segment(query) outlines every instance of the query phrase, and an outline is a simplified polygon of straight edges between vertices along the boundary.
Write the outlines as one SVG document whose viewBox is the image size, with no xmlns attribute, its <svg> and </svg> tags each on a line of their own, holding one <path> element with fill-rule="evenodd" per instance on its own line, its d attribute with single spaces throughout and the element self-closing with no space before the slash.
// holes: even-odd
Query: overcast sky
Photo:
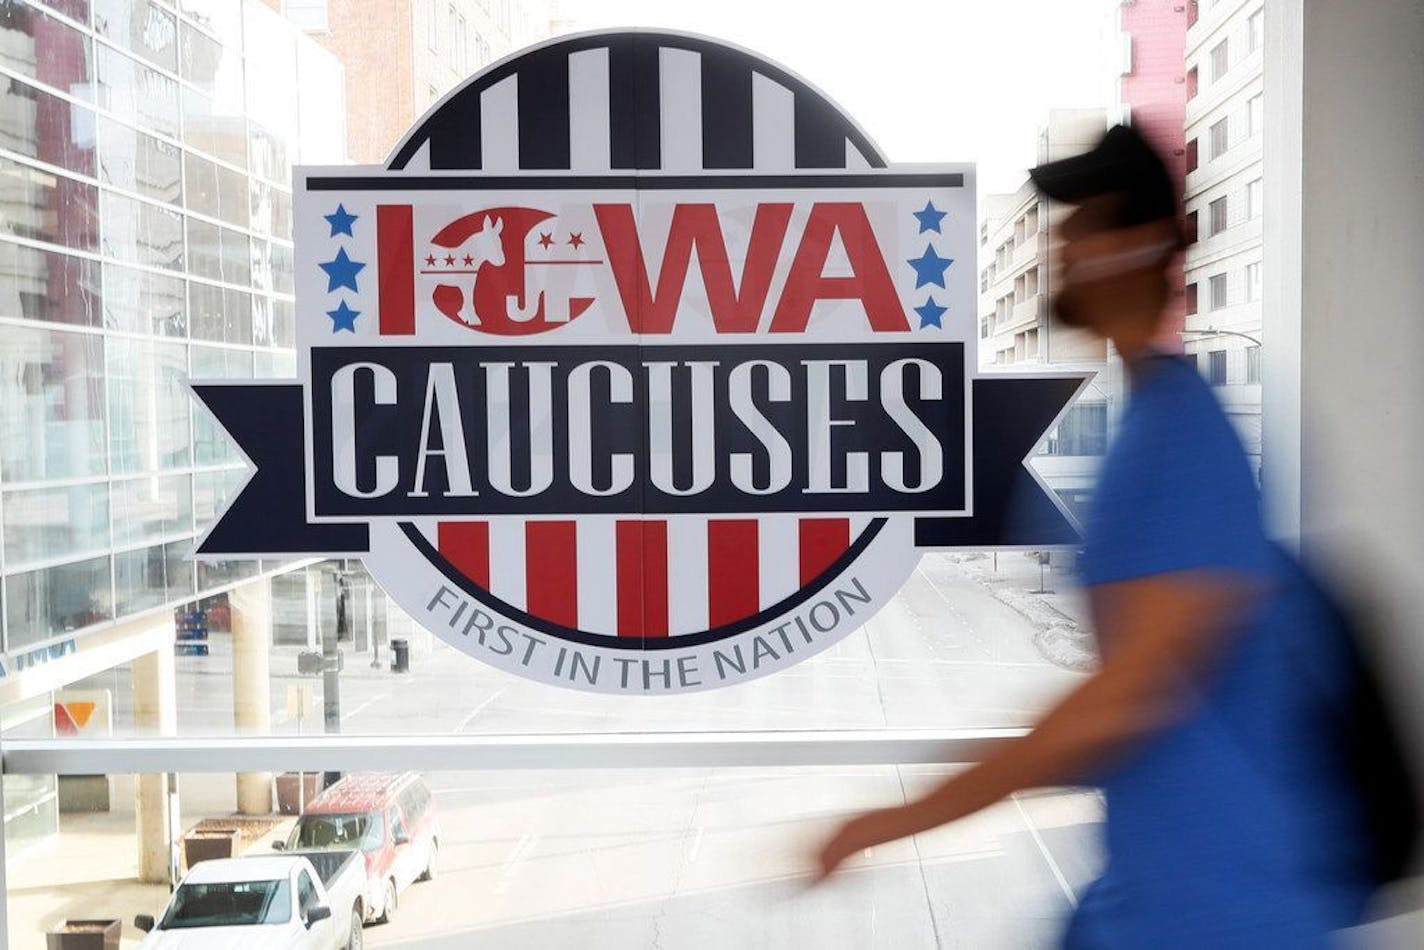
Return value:
<svg viewBox="0 0 1424 950">
<path fill-rule="evenodd" d="M 727 40 L 781 63 L 827 93 L 854 117 L 893 162 L 977 161 L 981 193 L 1014 190 L 1034 161 L 1035 137 L 1050 108 L 1105 106 L 1114 102 L 1119 39 L 1115 27 L 1118 0 L 874 0 L 848 3 L 769 0 L 559 0 L 558 13 L 574 30 L 639 25 L 684 30 Z"/>
</svg>

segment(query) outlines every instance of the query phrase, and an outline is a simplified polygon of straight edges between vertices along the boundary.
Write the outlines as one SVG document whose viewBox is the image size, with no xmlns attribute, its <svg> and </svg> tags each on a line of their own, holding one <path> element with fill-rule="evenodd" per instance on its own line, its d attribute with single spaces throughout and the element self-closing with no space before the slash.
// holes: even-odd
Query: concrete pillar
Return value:
<svg viewBox="0 0 1424 950">
<path fill-rule="evenodd" d="M 233 655 L 234 724 L 238 735 L 271 735 L 271 717 L 270 645 L 272 624 L 270 579 L 263 577 L 235 589 L 229 594 Z M 267 772 L 237 774 L 236 781 L 238 811 L 243 814 L 268 814 L 273 810 L 272 775 Z"/>
<path fill-rule="evenodd" d="M 140 880 L 151 883 L 171 883 L 170 852 L 170 829 L 177 819 L 170 812 L 170 805 L 177 802 L 176 794 L 169 798 L 169 776 L 162 774 L 143 774 L 136 777 L 136 836 L 138 843 L 138 867 Z M 132 663 L 134 707 L 133 715 L 136 733 L 145 736 L 171 736 L 176 734 L 176 687 L 172 638 L 163 649 L 139 656 Z"/>
</svg>

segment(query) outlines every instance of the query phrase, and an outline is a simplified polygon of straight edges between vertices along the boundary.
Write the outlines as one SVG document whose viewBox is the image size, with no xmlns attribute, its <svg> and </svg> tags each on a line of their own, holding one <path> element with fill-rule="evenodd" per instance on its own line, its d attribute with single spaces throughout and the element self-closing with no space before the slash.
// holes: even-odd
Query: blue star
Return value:
<svg viewBox="0 0 1424 950">
<path fill-rule="evenodd" d="M 344 287 L 358 292 L 356 276 L 367 264 L 353 261 L 349 258 L 344 247 L 339 249 L 334 261 L 318 264 L 328 275 L 328 294 Z"/>
<path fill-rule="evenodd" d="M 360 312 L 351 309 L 343 299 L 336 309 L 326 313 L 333 321 L 332 333 L 344 330 L 355 333 L 355 321 Z"/>
<path fill-rule="evenodd" d="M 931 295 L 925 304 L 913 309 L 921 318 L 920 329 L 926 328 L 931 326 L 942 329 L 941 317 L 947 312 L 947 308 L 939 305 L 934 300 Z"/>
<path fill-rule="evenodd" d="M 947 213 L 937 210 L 931 201 L 927 201 L 925 208 L 920 211 L 911 213 L 919 222 L 919 234 L 928 231 L 932 231 L 942 234 L 940 225 Z"/>
<path fill-rule="evenodd" d="M 338 207 L 334 213 L 322 217 L 331 225 L 331 237 L 343 234 L 353 237 L 352 224 L 359 216 L 351 214 L 344 209 L 344 204 L 338 204 Z"/>
<path fill-rule="evenodd" d="M 948 266 L 953 263 L 952 259 L 938 257 L 931 245 L 927 244 L 924 254 L 916 259 L 911 259 L 907 261 L 916 271 L 916 289 L 929 284 L 933 284 L 945 289 L 944 273 Z"/>
</svg>

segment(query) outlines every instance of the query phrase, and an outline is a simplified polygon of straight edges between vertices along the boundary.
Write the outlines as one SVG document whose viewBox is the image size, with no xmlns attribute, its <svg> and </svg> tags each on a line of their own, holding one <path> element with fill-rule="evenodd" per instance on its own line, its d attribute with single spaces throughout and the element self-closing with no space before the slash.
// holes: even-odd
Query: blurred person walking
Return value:
<svg viewBox="0 0 1424 950">
<path fill-rule="evenodd" d="M 1245 451 L 1215 398 L 1191 363 L 1157 349 L 1168 294 L 1167 267 L 1184 246 L 1174 185 L 1161 159 L 1138 132 L 1118 125 L 1085 155 L 1046 164 L 1029 172 L 1041 193 L 1076 207 L 1060 226 L 1061 281 L 1053 303 L 1058 320 L 1110 339 L 1125 363 L 1131 397 L 1093 495 L 1079 566 L 1100 648 L 1100 668 L 1045 714 L 1029 734 L 1006 742 L 917 801 L 860 815 L 846 822 L 819 852 L 820 874 L 829 875 L 855 852 L 962 818 L 1025 788 L 1094 783 L 1106 794 L 1106 869 L 1082 896 L 1063 937 L 1070 949 L 1326 947 L 1332 931 L 1357 923 L 1372 889 L 1370 832 L 1337 724 L 1357 685 L 1348 646 L 1327 596 L 1266 536 Z"/>
</svg>

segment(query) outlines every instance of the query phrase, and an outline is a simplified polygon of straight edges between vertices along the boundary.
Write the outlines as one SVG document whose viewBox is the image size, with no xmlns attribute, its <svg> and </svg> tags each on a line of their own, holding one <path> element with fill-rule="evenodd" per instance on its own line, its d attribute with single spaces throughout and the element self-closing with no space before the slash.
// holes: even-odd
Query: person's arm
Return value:
<svg viewBox="0 0 1424 950">
<path fill-rule="evenodd" d="M 1091 587 L 1091 611 L 1107 649 L 1099 670 L 1053 707 L 1027 735 L 1001 743 L 978 764 L 950 778 L 923 797 L 905 805 L 869 812 L 848 821 L 823 847 L 819 855 L 820 877 L 826 876 L 857 851 L 933 828 L 969 815 L 1017 791 L 1035 787 L 1081 783 L 1145 739 L 1177 721 L 1191 703 L 1192 686 L 1219 655 L 1254 592 L 1237 576 L 1206 572 L 1176 572 Z"/>
</svg>

